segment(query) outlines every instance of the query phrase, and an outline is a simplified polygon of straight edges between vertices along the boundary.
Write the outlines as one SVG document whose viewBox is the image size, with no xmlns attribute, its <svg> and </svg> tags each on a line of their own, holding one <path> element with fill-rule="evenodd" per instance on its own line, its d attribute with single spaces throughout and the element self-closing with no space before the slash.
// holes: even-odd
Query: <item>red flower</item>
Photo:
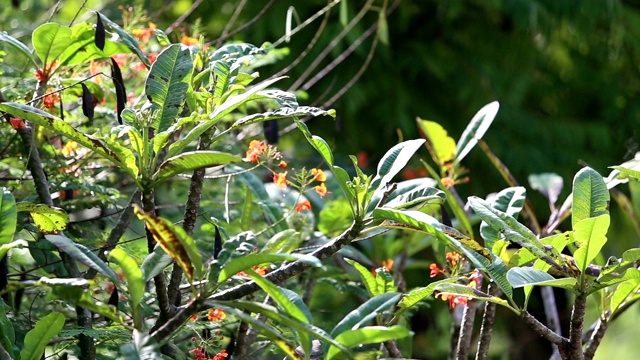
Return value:
<svg viewBox="0 0 640 360">
<path fill-rule="evenodd" d="M 17 117 L 11 117 L 10 120 L 11 125 L 15 130 L 23 128 L 26 126 L 24 122 L 21 118 Z"/>
<path fill-rule="evenodd" d="M 298 214 L 299 213 L 304 210 L 311 210 L 311 205 L 309 201 L 307 199 L 296 206 L 295 210 Z"/>
<path fill-rule="evenodd" d="M 194 354 L 194 360 L 207 360 L 206 354 L 204 352 L 201 348 L 196 348 L 191 350 L 188 352 Z"/>
<path fill-rule="evenodd" d="M 283 160 L 282 159 L 278 165 L 281 169 L 285 169 L 288 165 L 286 161 Z"/>
<path fill-rule="evenodd" d="M 286 189 L 288 185 L 288 181 L 286 179 L 288 172 L 284 171 L 286 172 L 275 174 L 274 173 L 273 180 L 274 182 L 279 189 L 284 190 Z"/>
<path fill-rule="evenodd" d="M 433 263 L 429 265 L 430 273 L 430 277 L 432 278 L 438 275 L 441 271 L 438 267 L 437 264 Z"/>
<path fill-rule="evenodd" d="M 220 353 L 216 354 L 211 360 L 222 360 L 223 358 L 227 358 L 229 354 L 227 353 L 225 349 L 223 349 Z"/>
<path fill-rule="evenodd" d="M 208 320 L 211 321 L 220 321 L 225 319 L 226 318 L 226 314 L 223 310 L 219 309 L 210 309 L 208 312 Z"/>
<path fill-rule="evenodd" d="M 43 99 L 43 103 L 46 109 L 47 108 L 51 108 L 55 107 L 58 102 L 60 101 L 60 97 L 58 93 L 51 93 L 53 94 L 46 95 Z M 47 90 L 47 92 L 51 92 L 55 90 L 51 88 Z"/>
</svg>

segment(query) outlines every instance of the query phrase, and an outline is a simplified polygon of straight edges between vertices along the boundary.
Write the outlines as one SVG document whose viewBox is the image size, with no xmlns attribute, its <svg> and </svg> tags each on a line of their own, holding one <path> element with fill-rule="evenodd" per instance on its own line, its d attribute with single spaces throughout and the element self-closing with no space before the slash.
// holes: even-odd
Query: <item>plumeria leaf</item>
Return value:
<svg viewBox="0 0 640 360">
<path fill-rule="evenodd" d="M 424 299 L 433 294 L 436 286 L 443 283 L 452 283 L 457 281 L 457 278 L 450 278 L 441 280 L 430 283 L 428 286 L 414 289 L 410 291 L 402 297 L 401 301 L 398 304 L 398 310 L 395 315 L 396 317 L 401 313 L 412 307 L 417 304 Z"/>
<path fill-rule="evenodd" d="M 391 309 L 399 301 L 401 294 L 396 292 L 394 293 L 386 293 L 374 296 L 349 313 L 332 329 L 331 334 L 334 337 L 346 331 L 360 328 L 372 320 L 381 315 L 386 311 Z"/>
<path fill-rule="evenodd" d="M 534 268 L 522 267 L 517 267 L 509 270 L 506 277 L 514 288 L 518 288 L 528 286 L 550 286 L 564 288 L 570 290 L 574 290 L 575 285 L 577 282 L 577 278 L 555 278 L 546 272 Z"/>
<path fill-rule="evenodd" d="M 281 253 L 284 251 L 280 251 L 284 248 L 289 248 L 288 243 L 290 243 L 290 239 L 299 238 L 299 233 L 293 229 L 287 229 L 276 234 L 271 238 L 267 241 L 260 251 L 262 253 Z"/>
<path fill-rule="evenodd" d="M 83 245 L 76 243 L 72 240 L 64 236 L 56 235 L 45 235 L 45 238 L 56 246 L 60 250 L 67 254 L 76 260 L 102 274 L 117 284 L 119 284 L 119 280 L 116 274 L 108 265 L 89 249 Z"/>
<path fill-rule="evenodd" d="M 397 340 L 413 335 L 407 328 L 397 325 L 389 327 L 379 326 L 370 326 L 354 330 L 348 330 L 338 335 L 335 340 L 348 348 L 354 347 L 361 344 L 365 344 L 380 343 L 391 340 Z M 326 357 L 327 360 L 333 359 L 343 351 L 333 346 L 328 349 Z"/>
<path fill-rule="evenodd" d="M 249 115 L 242 118 L 235 122 L 234 121 L 233 127 L 240 127 L 266 121 L 290 118 L 294 118 L 309 116 L 315 117 L 322 116 L 333 116 L 334 112 L 331 110 L 327 111 L 317 107 L 299 106 L 294 108 L 290 107 L 282 107 L 275 110 L 259 113 Z"/>
<path fill-rule="evenodd" d="M 7 316 L 5 310 L 5 305 L 1 298 L 0 301 L 0 326 L 4 331 L 0 332 L 0 345 L 6 350 L 9 355 L 11 359 L 15 359 L 14 348 L 16 342 L 15 338 L 15 334 L 14 330 L 13 323 Z"/>
<path fill-rule="evenodd" d="M 575 228 L 576 224 L 587 218 L 591 218 L 608 213 L 608 209 L 610 198 L 609 192 L 602 176 L 594 170 L 588 167 L 584 167 L 574 176 L 573 190 L 572 226 Z"/>
<path fill-rule="evenodd" d="M 36 28 L 33 32 L 32 37 L 32 43 L 36 54 L 45 66 L 53 62 L 66 50 L 69 45 L 72 33 L 71 29 L 68 27 L 62 26 L 56 23 L 45 23 Z"/>
<path fill-rule="evenodd" d="M 8 244 L 12 242 L 17 226 L 17 210 L 15 200 L 12 194 L 5 188 L 1 188 L 2 192 L 0 195 L 0 245 Z"/>
<path fill-rule="evenodd" d="M 193 282 L 194 276 L 199 279 L 202 277 L 203 269 L 202 257 L 193 240 L 181 227 L 176 226 L 168 220 L 163 218 L 157 217 L 155 215 L 143 213 L 139 207 L 135 205 L 134 211 L 138 218 L 144 221 L 146 226 L 156 241 L 163 249 L 166 253 L 170 255 L 183 270 L 190 282 Z"/>
<path fill-rule="evenodd" d="M 65 229 L 70 220 L 68 214 L 63 209 L 46 205 L 27 203 L 18 203 L 16 206 L 17 211 L 29 212 L 40 232 L 47 234 L 55 234 Z"/>
<path fill-rule="evenodd" d="M 234 258 L 225 265 L 222 269 L 217 280 L 220 283 L 235 275 L 239 272 L 250 268 L 253 266 L 269 263 L 283 261 L 294 261 L 298 260 L 313 266 L 316 267 L 322 268 L 323 266 L 319 259 L 311 255 L 301 254 L 280 254 L 256 253 Z"/>
<path fill-rule="evenodd" d="M 446 295 L 450 295 L 466 297 L 475 299 L 480 300 L 492 302 L 506 307 L 514 311 L 516 311 L 509 304 L 506 300 L 484 293 L 474 288 L 467 286 L 459 284 L 451 283 L 441 283 L 435 287 L 435 291 L 439 292 L 441 294 Z"/>
<path fill-rule="evenodd" d="M 215 151 L 207 151 L 201 150 L 199 151 L 186 152 L 168 159 L 159 166 L 157 171 L 153 176 L 153 181 L 150 187 L 155 187 L 173 176 L 200 168 L 224 165 L 241 161 L 240 157 L 228 153 Z"/>
<path fill-rule="evenodd" d="M 586 218 L 580 221 L 574 225 L 574 238 L 578 248 L 574 254 L 574 258 L 579 268 L 583 273 L 589 264 L 597 257 L 607 240 L 606 236 L 610 223 L 610 217 L 607 213 L 599 216 Z"/>
<path fill-rule="evenodd" d="M 617 170 L 618 170 L 623 174 L 629 177 L 633 178 L 637 180 L 640 180 L 640 171 L 626 167 L 622 166 L 611 166 L 610 168 Z"/>
<path fill-rule="evenodd" d="M 98 12 L 104 23 L 105 27 L 116 33 L 118 35 L 117 40 L 125 44 L 130 50 L 134 52 L 143 63 L 149 68 L 151 65 L 148 58 L 145 54 L 141 49 L 136 39 L 131 35 L 125 31 L 118 25 L 112 21 L 103 14 Z"/>
<path fill-rule="evenodd" d="M 127 255 L 125 251 L 119 248 L 116 248 L 111 251 L 109 255 L 111 259 L 115 261 L 119 265 L 123 272 L 127 281 L 128 296 L 131 306 L 134 322 L 136 329 L 142 329 L 142 317 L 140 305 L 144 293 L 145 281 L 144 282 L 142 271 L 134 259 Z"/>
<path fill-rule="evenodd" d="M 378 285 L 376 279 L 373 275 L 368 269 L 357 262 L 349 259 L 345 259 L 346 262 L 353 266 L 357 270 L 361 277 L 366 289 L 370 296 L 376 296 L 380 295 L 385 292 L 378 289 Z"/>
<path fill-rule="evenodd" d="M 0 31 L 0 41 L 5 42 L 12 46 L 18 50 L 29 58 L 33 65 L 37 66 L 34 56 L 33 51 L 31 50 L 23 43 L 11 36 L 5 31 Z"/>
<path fill-rule="evenodd" d="M 549 201 L 552 206 L 556 203 L 561 192 L 563 187 L 564 182 L 562 177 L 557 174 L 553 173 L 542 173 L 540 174 L 533 174 L 529 175 L 528 180 L 530 185 L 533 189 L 538 191 L 544 195 Z"/>
<path fill-rule="evenodd" d="M 424 206 L 432 204 L 443 204 L 446 200 L 446 194 L 442 191 L 434 187 L 426 185 L 414 189 L 408 192 L 402 194 L 397 190 L 393 193 L 399 193 L 398 195 L 389 200 L 384 206 L 397 209 L 418 208 L 418 209 Z"/>
<path fill-rule="evenodd" d="M 43 355 L 46 347 L 53 337 L 57 335 L 63 328 L 65 321 L 65 316 L 59 312 L 53 312 L 36 322 L 34 328 L 27 333 L 24 339 L 24 345 L 20 355 L 20 360 L 39 360 Z"/>
<path fill-rule="evenodd" d="M 373 190 L 383 191 L 386 186 L 406 165 L 411 158 L 422 146 L 426 141 L 423 139 L 415 139 L 402 142 L 397 144 L 387 151 L 378 164 L 377 173 L 372 182 L 372 186 Z"/>
<path fill-rule="evenodd" d="M 491 203 L 492 207 L 516 218 L 524 206 L 526 195 L 526 189 L 523 187 L 509 187 L 499 192 L 494 198 Z M 493 248 L 493 244 L 497 241 L 501 239 L 500 233 L 487 224 L 485 221 L 482 221 L 480 227 L 480 233 L 485 241 L 485 245 L 489 248 Z"/>
<path fill-rule="evenodd" d="M 629 297 L 637 294 L 640 289 L 640 278 L 636 278 L 622 283 L 615 289 L 611 298 L 611 310 L 614 314 L 620 307 Z"/>
<path fill-rule="evenodd" d="M 423 138 L 424 138 L 428 141 L 427 146 L 433 160 L 441 167 L 448 163 L 453 162 L 456 148 L 455 140 L 449 136 L 446 130 L 439 124 L 435 122 L 417 118 L 418 128 Z"/>
<path fill-rule="evenodd" d="M 154 249 L 154 251 L 147 256 L 143 262 L 141 266 L 141 270 L 143 274 L 143 278 L 145 282 L 146 282 L 153 278 L 157 275 L 161 273 L 168 266 L 173 263 L 174 259 L 163 250 L 162 246 L 158 245 Z"/>
<path fill-rule="evenodd" d="M 333 152 L 327 142 L 322 138 L 318 136 L 311 134 L 307 127 L 305 123 L 301 121 L 296 117 L 293 117 L 294 120 L 298 126 L 309 143 L 314 147 L 327 163 L 330 166 L 334 166 Z M 335 110 L 331 110 L 324 113 L 331 116 L 335 118 Z"/>
<path fill-rule="evenodd" d="M 151 67 L 146 79 L 145 88 L 145 93 L 151 104 L 150 110 L 156 114 L 152 125 L 159 133 L 169 128 L 179 116 L 183 104 L 186 99 L 187 90 L 189 86 L 189 79 L 193 66 L 193 62 L 188 46 L 181 44 L 172 44 L 161 52 Z"/>
<path fill-rule="evenodd" d="M 588 289 L 588 295 L 603 288 L 627 281 L 632 280 L 640 279 L 640 270 L 636 268 L 627 268 L 622 274 L 614 272 L 610 274 L 605 275 L 598 278 L 594 284 Z"/>
<path fill-rule="evenodd" d="M 454 165 L 460 163 L 472 149 L 476 145 L 478 140 L 482 138 L 492 123 L 499 109 L 499 103 L 495 101 L 486 105 L 477 112 L 467 126 L 457 144 L 453 161 Z"/>
</svg>

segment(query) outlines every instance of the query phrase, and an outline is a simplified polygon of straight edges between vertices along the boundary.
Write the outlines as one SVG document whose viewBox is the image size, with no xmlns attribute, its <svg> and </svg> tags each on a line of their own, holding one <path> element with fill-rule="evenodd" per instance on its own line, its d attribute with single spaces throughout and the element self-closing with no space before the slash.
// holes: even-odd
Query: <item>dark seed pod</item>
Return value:
<svg viewBox="0 0 640 360">
<path fill-rule="evenodd" d="M 93 121 L 94 115 L 94 103 L 93 96 L 87 86 L 83 83 L 81 83 L 82 89 L 82 108 L 83 114 L 90 120 L 88 121 Z"/>
<path fill-rule="evenodd" d="M 116 106 L 118 124 L 122 124 L 122 119 L 121 114 L 125 106 L 126 98 L 126 92 L 122 76 L 121 71 L 115 60 L 111 57 L 111 75 L 114 85 L 116 92 L 117 108 Z"/>
<path fill-rule="evenodd" d="M 265 139 L 266 139 L 268 144 L 274 145 L 278 143 L 279 135 L 278 130 L 279 132 L 278 124 L 277 120 L 269 120 L 264 122 L 263 123 L 263 128 Z"/>
<path fill-rule="evenodd" d="M 222 248 L 222 241 L 219 229 L 216 225 L 215 227 L 215 231 L 214 246 L 214 258 L 217 259 L 220 252 L 221 252 Z"/>
<path fill-rule="evenodd" d="M 14 310 L 17 314 L 20 310 L 22 300 L 24 292 L 24 288 L 17 289 L 14 298 Z M 22 267 L 19 269 L 21 270 L 20 281 L 26 281 L 27 279 L 27 274 L 24 268 Z"/>
<path fill-rule="evenodd" d="M 5 255 L 0 261 L 0 291 L 5 289 L 7 287 L 8 283 L 8 271 L 7 258 Z M 10 298 L 8 293 L 1 295 L 5 302 L 9 302 Z"/>
<path fill-rule="evenodd" d="M 100 13 L 96 13 L 97 19 L 96 25 L 95 42 L 96 47 L 97 47 L 102 51 L 104 50 L 105 44 L 105 29 L 101 19 Z"/>
<path fill-rule="evenodd" d="M 114 288 L 108 301 L 108 305 L 111 305 L 116 307 L 117 309 L 119 302 L 119 296 L 117 286 L 116 288 L 114 283 Z"/>
</svg>

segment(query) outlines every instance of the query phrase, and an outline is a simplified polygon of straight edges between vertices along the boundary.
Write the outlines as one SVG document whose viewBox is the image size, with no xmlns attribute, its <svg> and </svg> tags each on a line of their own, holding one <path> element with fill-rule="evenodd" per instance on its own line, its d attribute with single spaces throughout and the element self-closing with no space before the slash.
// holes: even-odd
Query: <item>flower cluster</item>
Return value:
<svg viewBox="0 0 640 360">
<path fill-rule="evenodd" d="M 433 263 L 429 266 L 430 272 L 430 277 L 434 277 L 440 274 L 442 274 L 447 277 L 456 277 L 461 273 L 463 265 L 466 261 L 459 253 L 453 252 L 447 252 L 445 255 L 447 265 L 440 269 L 437 264 Z M 463 296 L 459 296 L 448 294 L 438 293 L 435 297 L 448 302 L 451 309 L 455 308 L 458 305 L 467 305 L 470 298 Z M 476 289 L 481 289 L 482 274 L 476 269 L 468 277 L 468 281 L 467 286 Z"/>
<path fill-rule="evenodd" d="M 260 276 L 265 276 L 267 273 L 267 268 L 265 267 L 260 267 L 256 265 L 251 268 Z M 236 276 L 240 277 L 244 277 L 248 278 L 250 277 L 245 271 L 241 271 L 237 273 Z"/>
<path fill-rule="evenodd" d="M 202 348 L 196 348 L 191 350 L 188 352 L 194 355 L 194 360 L 221 360 L 228 357 L 230 355 L 223 349 L 222 351 L 210 358 L 207 357 L 207 355 Z"/>
<path fill-rule="evenodd" d="M 60 95 L 52 88 L 48 88 L 47 91 L 48 95 L 44 96 L 43 100 L 43 104 L 45 108 L 49 109 L 55 107 L 57 103 L 61 101 Z"/>
<path fill-rule="evenodd" d="M 327 177 L 323 170 L 316 168 L 308 170 L 305 167 L 298 171 L 292 170 L 293 174 L 289 175 L 289 171 L 283 171 L 277 172 L 270 168 L 268 164 L 278 161 L 277 167 L 284 170 L 288 167 L 287 161 L 282 160 L 283 154 L 277 150 L 275 146 L 266 144 L 263 140 L 252 140 L 246 153 L 244 160 L 251 163 L 255 163 L 264 166 L 272 172 L 272 179 L 274 184 L 281 190 L 285 190 L 290 186 L 294 187 L 302 193 L 311 185 L 315 182 L 318 184 L 311 187 L 321 198 L 330 193 L 325 184 Z M 311 210 L 311 204 L 308 200 L 304 200 L 295 207 L 295 211 L 299 213 L 306 210 Z"/>
</svg>

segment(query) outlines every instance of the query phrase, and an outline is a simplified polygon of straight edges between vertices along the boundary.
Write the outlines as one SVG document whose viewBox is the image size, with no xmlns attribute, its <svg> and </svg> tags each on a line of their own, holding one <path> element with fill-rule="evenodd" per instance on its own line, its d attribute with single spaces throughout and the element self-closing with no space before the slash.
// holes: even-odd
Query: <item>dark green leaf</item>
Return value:
<svg viewBox="0 0 640 360">
<path fill-rule="evenodd" d="M 606 185 L 601 175 L 589 167 L 585 167 L 578 172 L 574 178 L 573 187 L 572 225 L 575 229 L 576 224 L 582 220 L 605 214 L 608 214 L 608 208 L 610 199 L 610 195 Z"/>
<path fill-rule="evenodd" d="M 345 259 L 346 262 L 353 266 L 357 270 L 361 277 L 367 291 L 371 297 L 377 296 L 385 293 L 379 289 L 376 279 L 372 273 L 365 267 L 357 262 L 353 260 Z"/>
<path fill-rule="evenodd" d="M 5 188 L 1 188 L 2 192 L 0 195 L 0 245 L 8 244 L 12 242 L 16 230 L 17 222 L 17 212 L 15 200 L 12 194 Z"/>
<path fill-rule="evenodd" d="M 507 278 L 514 288 L 518 288 L 528 286 L 550 286 L 564 288 L 570 290 L 574 290 L 575 285 L 577 282 L 577 278 L 555 278 L 546 272 L 534 268 L 524 267 L 511 268 L 507 273 Z"/>
<path fill-rule="evenodd" d="M 119 280 L 116 274 L 109 266 L 90 250 L 81 244 L 76 243 L 72 240 L 66 237 L 58 235 L 46 235 L 45 238 L 50 242 L 57 246 L 59 249 L 78 261 L 102 274 L 112 280 L 114 283 L 119 284 Z"/>
<path fill-rule="evenodd" d="M 139 59 L 149 68 L 151 65 L 147 57 L 140 47 L 136 39 L 125 31 L 118 25 L 112 21 L 103 14 L 102 13 L 98 13 L 101 18 L 106 26 L 113 31 L 118 34 L 118 41 L 123 43 L 138 56 Z"/>
<path fill-rule="evenodd" d="M 14 330 L 12 321 L 6 316 L 5 309 L 5 305 L 1 298 L 0 300 L 0 329 L 3 329 L 0 332 L 0 343 L 13 359 L 15 358 L 14 351 L 14 346 L 16 342 Z"/>
<path fill-rule="evenodd" d="M 335 337 L 346 331 L 360 328 L 367 324 L 370 321 L 383 314 L 384 312 L 393 308 L 400 298 L 401 294 L 396 292 L 397 293 L 386 293 L 375 296 L 369 299 L 357 308 L 353 310 L 349 313 L 335 326 L 331 332 L 331 336 Z"/>
<path fill-rule="evenodd" d="M 253 266 L 268 263 L 283 261 L 294 261 L 298 260 L 316 267 L 323 267 L 323 266 L 319 259 L 311 255 L 301 254 L 278 254 L 259 253 L 255 254 L 250 254 L 240 257 L 236 257 L 223 267 L 218 278 L 218 283 L 221 283 L 239 272 L 250 268 Z"/>
<path fill-rule="evenodd" d="M 491 205 L 494 208 L 516 218 L 524 206 L 526 195 L 526 189 L 523 187 L 510 187 L 499 192 L 493 199 Z M 497 241 L 501 239 L 500 233 L 491 227 L 484 221 L 482 221 L 480 227 L 480 232 L 485 242 L 485 246 L 491 249 L 496 240 Z"/>
</svg>

